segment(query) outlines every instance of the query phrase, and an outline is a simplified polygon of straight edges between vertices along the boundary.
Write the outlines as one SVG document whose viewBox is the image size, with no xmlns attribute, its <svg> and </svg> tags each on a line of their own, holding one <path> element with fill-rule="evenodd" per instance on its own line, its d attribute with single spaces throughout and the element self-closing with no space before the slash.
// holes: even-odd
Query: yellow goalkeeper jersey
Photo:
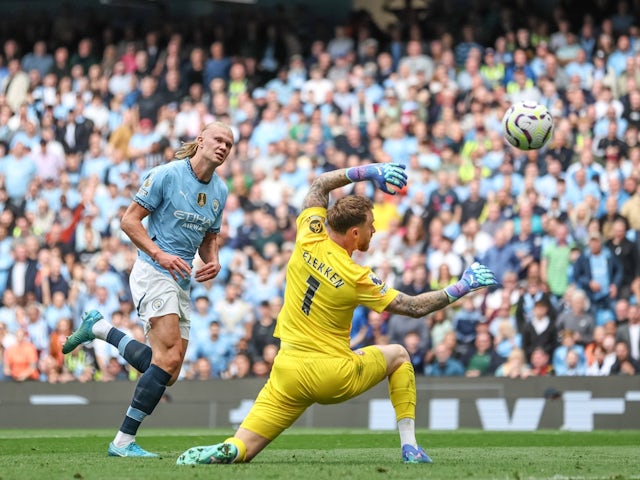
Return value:
<svg viewBox="0 0 640 480">
<path fill-rule="evenodd" d="M 314 207 L 303 211 L 297 218 L 297 235 L 295 247 L 287 266 L 284 304 L 277 321 L 275 335 L 281 339 L 283 348 L 291 348 L 302 351 L 325 353 L 331 355 L 350 354 L 350 330 L 354 309 L 360 304 L 378 312 L 382 312 L 397 295 L 398 291 L 388 286 L 375 275 L 371 269 L 355 263 L 346 251 L 329 237 L 325 226 L 326 208 Z"/>
</svg>

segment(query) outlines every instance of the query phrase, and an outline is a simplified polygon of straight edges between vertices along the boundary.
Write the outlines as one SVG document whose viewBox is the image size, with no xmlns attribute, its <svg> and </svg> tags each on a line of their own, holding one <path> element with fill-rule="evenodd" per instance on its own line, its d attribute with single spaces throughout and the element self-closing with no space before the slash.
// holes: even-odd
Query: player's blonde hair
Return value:
<svg viewBox="0 0 640 480">
<path fill-rule="evenodd" d="M 329 226 L 334 232 L 344 234 L 350 228 L 367 222 L 367 214 L 374 208 L 371 200 L 366 197 L 358 195 L 351 195 L 340 198 L 327 210 L 327 221 Z"/>
<path fill-rule="evenodd" d="M 198 142 L 197 137 L 193 140 L 188 142 L 183 142 L 180 148 L 176 151 L 174 155 L 176 159 L 182 159 L 189 158 L 193 157 L 197 150 L 198 146 Z M 198 136 L 202 135 L 205 131 L 215 126 L 221 127 L 228 130 L 232 134 L 231 128 L 226 124 L 222 122 L 218 121 L 214 121 L 205 125 Z"/>
</svg>

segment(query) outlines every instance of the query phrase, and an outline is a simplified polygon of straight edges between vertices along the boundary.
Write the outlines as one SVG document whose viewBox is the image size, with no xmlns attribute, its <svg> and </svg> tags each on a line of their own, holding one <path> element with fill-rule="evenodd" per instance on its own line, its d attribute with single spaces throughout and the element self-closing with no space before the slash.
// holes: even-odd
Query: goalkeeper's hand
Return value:
<svg viewBox="0 0 640 480">
<path fill-rule="evenodd" d="M 493 272 L 487 267 L 477 262 L 475 262 L 466 268 L 458 282 L 444 289 L 451 303 L 457 300 L 470 292 L 483 288 L 499 285 Z"/>
<path fill-rule="evenodd" d="M 378 188 L 388 194 L 394 195 L 398 192 L 389 188 L 388 183 L 400 189 L 407 185 L 407 175 L 405 171 L 405 165 L 397 163 L 375 163 L 361 166 L 348 168 L 346 171 L 347 178 L 353 182 L 368 180 L 372 181 Z"/>
</svg>

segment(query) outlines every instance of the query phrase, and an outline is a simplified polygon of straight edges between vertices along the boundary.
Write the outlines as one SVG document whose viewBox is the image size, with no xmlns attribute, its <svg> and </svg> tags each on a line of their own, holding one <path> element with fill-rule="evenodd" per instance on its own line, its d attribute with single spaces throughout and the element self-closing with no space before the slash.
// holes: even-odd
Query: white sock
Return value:
<svg viewBox="0 0 640 480">
<path fill-rule="evenodd" d="M 113 326 L 109 322 L 103 318 L 97 321 L 92 327 L 92 331 L 96 338 L 103 340 L 106 340 L 107 335 Z"/>
<path fill-rule="evenodd" d="M 401 446 L 408 444 L 417 449 L 417 441 L 415 435 L 415 423 L 414 419 L 408 418 L 404 418 L 397 422 L 399 434 L 400 436 Z"/>
<path fill-rule="evenodd" d="M 113 441 L 114 444 L 118 447 L 124 447 L 136 440 L 135 439 L 135 436 L 118 431 Z"/>
</svg>

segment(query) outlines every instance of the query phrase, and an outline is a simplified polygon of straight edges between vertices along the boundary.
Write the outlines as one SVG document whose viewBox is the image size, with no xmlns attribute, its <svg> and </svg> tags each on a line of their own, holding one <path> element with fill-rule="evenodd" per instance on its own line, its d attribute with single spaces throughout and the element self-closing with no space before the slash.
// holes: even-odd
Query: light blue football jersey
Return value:
<svg viewBox="0 0 640 480">
<path fill-rule="evenodd" d="M 189 159 L 173 161 L 151 169 L 144 177 L 141 185 L 133 200 L 152 213 L 148 216 L 147 230 L 151 239 L 165 252 L 181 257 L 190 265 L 206 233 L 218 233 L 221 227 L 223 210 L 226 203 L 228 188 L 222 179 L 215 174 L 207 184 L 197 178 L 191 166 Z M 137 250 L 140 257 L 167 275 L 171 275 L 143 251 Z M 185 291 L 190 286 L 190 278 L 177 281 Z"/>
</svg>

